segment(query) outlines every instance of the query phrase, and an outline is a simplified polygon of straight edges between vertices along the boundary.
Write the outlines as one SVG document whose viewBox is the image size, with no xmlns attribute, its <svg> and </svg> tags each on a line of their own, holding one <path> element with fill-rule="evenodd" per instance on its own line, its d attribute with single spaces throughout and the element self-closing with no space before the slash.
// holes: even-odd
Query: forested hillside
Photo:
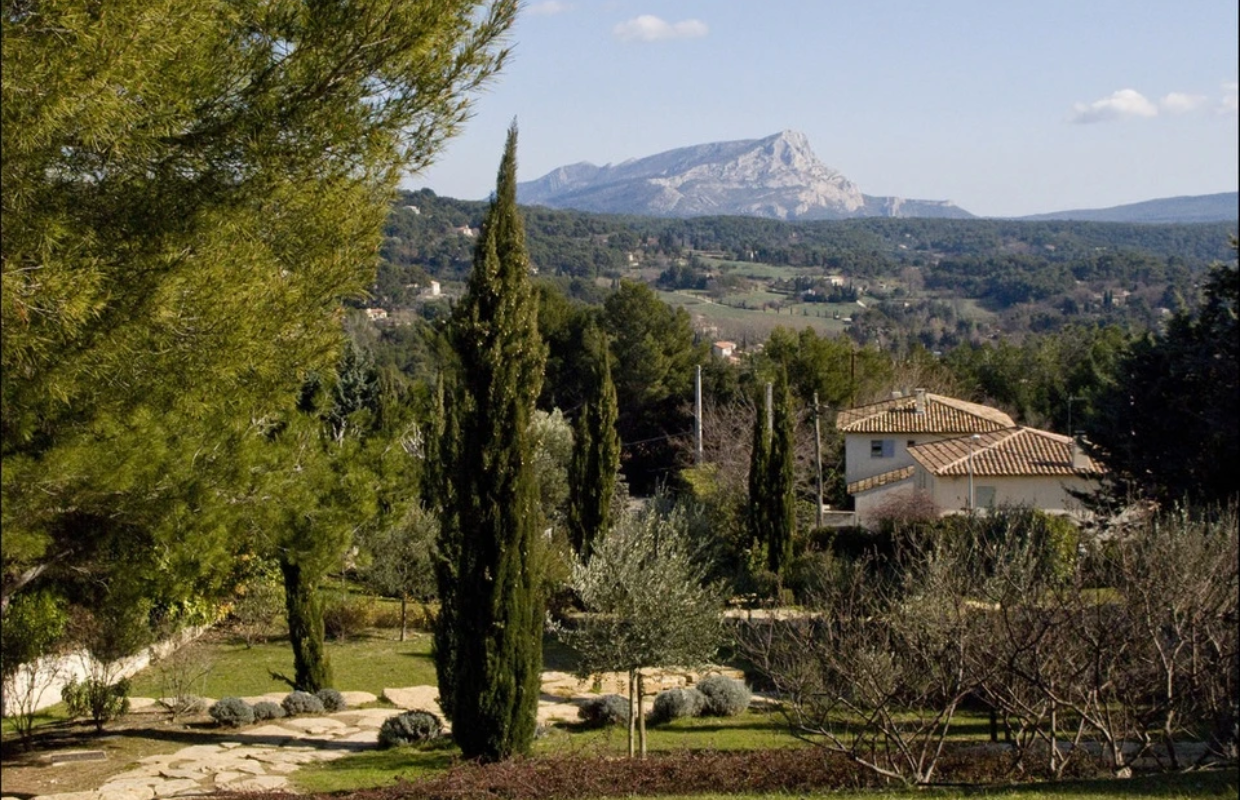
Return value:
<svg viewBox="0 0 1240 800">
<path fill-rule="evenodd" d="M 996 335 L 1056 330 L 1067 324 L 1106 322 L 1146 329 L 1198 298 L 1200 277 L 1211 262 L 1228 260 L 1227 238 L 1235 224 L 1133 224 L 1043 221 L 916 219 L 871 219 L 794 223 L 743 217 L 706 217 L 682 220 L 606 215 L 533 207 L 525 209 L 530 260 L 540 276 L 576 298 L 597 304 L 617 278 L 641 280 L 678 295 L 663 298 L 689 308 L 703 334 L 763 339 L 776 321 L 762 315 L 800 315 L 823 331 L 848 331 L 855 341 L 903 348 L 915 342 L 935 350 Z M 432 278 L 448 286 L 467 274 L 484 203 L 443 198 L 426 189 L 400 196 L 387 222 L 382 265 L 369 303 L 390 310 L 417 305 L 418 293 Z"/>
</svg>

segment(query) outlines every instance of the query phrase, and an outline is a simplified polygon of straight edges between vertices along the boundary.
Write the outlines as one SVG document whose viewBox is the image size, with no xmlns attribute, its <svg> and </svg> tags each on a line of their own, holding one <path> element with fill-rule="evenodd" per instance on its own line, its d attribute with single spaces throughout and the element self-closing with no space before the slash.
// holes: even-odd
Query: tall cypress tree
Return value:
<svg viewBox="0 0 1240 800">
<path fill-rule="evenodd" d="M 620 441 L 616 429 L 618 410 L 615 387 L 611 375 L 610 353 L 604 334 L 592 323 L 582 333 L 583 350 L 588 353 L 592 364 L 589 394 L 574 425 L 574 446 L 569 471 L 569 488 L 568 525 L 570 538 L 575 549 L 584 559 L 589 557 L 593 540 L 609 528 L 611 507 L 620 455 Z"/>
<path fill-rule="evenodd" d="M 461 547 L 461 530 L 456 516 L 457 504 L 453 498 L 454 485 L 453 470 L 457 454 L 458 433 L 457 418 L 447 412 L 448 376 L 441 371 L 437 381 L 436 404 L 426 434 L 427 468 L 424 472 L 421 490 L 424 505 L 438 514 L 440 523 L 437 545 L 433 560 L 440 608 L 433 633 L 432 649 L 440 695 L 440 708 L 449 719 L 453 719 L 456 654 L 458 570 Z"/>
<path fill-rule="evenodd" d="M 774 390 L 773 428 L 771 438 L 769 458 L 766 465 L 767 551 L 768 569 L 777 574 L 791 559 L 792 540 L 795 530 L 794 461 L 795 457 L 794 424 L 791 399 L 786 371 L 781 368 Z"/>
<path fill-rule="evenodd" d="M 749 503 L 748 520 L 751 546 L 757 548 L 764 547 L 769 537 L 769 510 L 767 496 L 768 463 L 770 458 L 770 436 L 767 426 L 766 396 L 763 392 L 756 404 L 748 479 Z"/>
<path fill-rule="evenodd" d="M 440 697 L 450 697 L 454 738 L 466 757 L 493 761 L 528 751 L 534 736 L 542 659 L 541 640 L 544 604 L 534 563 L 539 511 L 528 426 L 540 388 L 546 353 L 537 329 L 537 306 L 530 287 L 523 223 L 516 205 L 516 125 L 510 128 L 498 177 L 496 194 L 485 217 L 467 290 L 455 312 L 450 334 L 460 369 L 450 411 L 457 430 L 450 475 L 453 485 L 444 524 L 452 529 L 445 538 L 457 544 L 455 579 L 459 589 L 446 598 L 452 607 L 441 617 L 440 626 L 454 624 L 452 653 L 436 655 L 453 659 L 447 686 L 440 671 Z"/>
</svg>

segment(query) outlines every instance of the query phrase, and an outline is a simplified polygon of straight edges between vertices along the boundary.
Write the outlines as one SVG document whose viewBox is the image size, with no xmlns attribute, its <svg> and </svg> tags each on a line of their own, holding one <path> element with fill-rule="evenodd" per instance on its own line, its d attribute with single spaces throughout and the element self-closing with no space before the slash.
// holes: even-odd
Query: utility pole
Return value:
<svg viewBox="0 0 1240 800">
<path fill-rule="evenodd" d="M 1084 400 L 1084 398 L 1072 396 L 1067 398 L 1068 423 L 1067 428 L 1067 434 L 1071 437 L 1075 438 L 1075 434 L 1072 423 L 1072 404 L 1075 402 L 1079 402 Z"/>
<path fill-rule="evenodd" d="M 697 365 L 695 371 L 695 419 L 694 423 L 695 441 L 695 465 L 701 466 L 704 460 L 702 418 L 702 386 L 701 365 Z"/>
<path fill-rule="evenodd" d="M 813 396 L 814 410 L 815 452 L 817 475 L 817 504 L 816 523 L 818 528 L 823 528 L 823 486 L 821 440 L 820 435 L 820 411 L 818 395 L 816 391 Z"/>
<path fill-rule="evenodd" d="M 974 470 L 973 459 L 975 446 L 980 439 L 980 435 L 975 433 L 971 435 L 969 442 L 968 467 L 968 508 L 970 515 L 975 511 L 974 476 Z"/>
</svg>

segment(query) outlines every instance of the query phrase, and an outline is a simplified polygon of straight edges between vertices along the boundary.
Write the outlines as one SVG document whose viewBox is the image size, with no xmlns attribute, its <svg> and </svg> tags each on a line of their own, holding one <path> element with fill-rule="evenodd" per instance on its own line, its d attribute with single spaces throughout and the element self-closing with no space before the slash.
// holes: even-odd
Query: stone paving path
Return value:
<svg viewBox="0 0 1240 800">
<path fill-rule="evenodd" d="M 306 763 L 331 760 L 376 747 L 379 728 L 386 719 L 400 712 L 391 708 L 354 708 L 377 701 L 375 695 L 364 692 L 342 692 L 350 707 L 344 711 L 313 717 L 302 716 L 273 720 L 236 730 L 220 729 L 218 743 L 192 745 L 170 754 L 153 755 L 140 759 L 137 767 L 109 778 L 98 790 L 42 795 L 34 800 L 144 800 L 202 795 L 221 790 L 258 792 L 290 789 L 289 775 Z M 610 675 L 591 683 L 564 673 L 544 673 L 538 716 L 540 725 L 577 721 L 580 702 L 601 693 L 623 693 L 624 676 Z M 383 689 L 383 697 L 399 709 L 423 709 L 443 717 L 436 701 L 436 686 Z M 651 696 L 660 689 L 692 683 L 694 676 L 670 671 L 649 675 L 645 683 Z M 243 699 L 252 704 L 266 699 L 278 703 L 286 694 L 276 693 Z M 134 709 L 159 709 L 154 700 L 132 699 Z"/>
</svg>

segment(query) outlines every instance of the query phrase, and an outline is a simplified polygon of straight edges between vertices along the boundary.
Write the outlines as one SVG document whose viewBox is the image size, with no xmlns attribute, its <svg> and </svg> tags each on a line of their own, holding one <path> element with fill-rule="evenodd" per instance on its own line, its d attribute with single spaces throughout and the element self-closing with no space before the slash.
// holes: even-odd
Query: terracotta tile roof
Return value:
<svg viewBox="0 0 1240 800">
<path fill-rule="evenodd" d="M 949 397 L 926 393 L 924 413 L 916 414 L 916 397 L 910 396 L 888 400 L 839 412 L 836 419 L 836 427 L 843 433 L 958 433 L 963 434 L 986 433 L 1012 427 L 1016 425 L 1010 416 L 994 408 Z"/>
<path fill-rule="evenodd" d="M 911 478 L 914 472 L 915 468 L 911 465 L 856 481 L 847 485 L 847 493 L 851 495 L 856 494 Z"/>
<path fill-rule="evenodd" d="M 1083 474 L 1098 474 L 1106 470 L 1101 464 L 1085 455 L 1085 468 L 1075 470 L 1072 459 L 1072 439 L 1067 436 L 1025 427 L 1013 427 L 1004 430 L 983 434 L 973 444 L 972 470 L 975 476 L 1069 476 Z M 908 452 L 919 464 L 936 476 L 966 476 L 969 472 L 970 435 L 911 447 Z"/>
</svg>

